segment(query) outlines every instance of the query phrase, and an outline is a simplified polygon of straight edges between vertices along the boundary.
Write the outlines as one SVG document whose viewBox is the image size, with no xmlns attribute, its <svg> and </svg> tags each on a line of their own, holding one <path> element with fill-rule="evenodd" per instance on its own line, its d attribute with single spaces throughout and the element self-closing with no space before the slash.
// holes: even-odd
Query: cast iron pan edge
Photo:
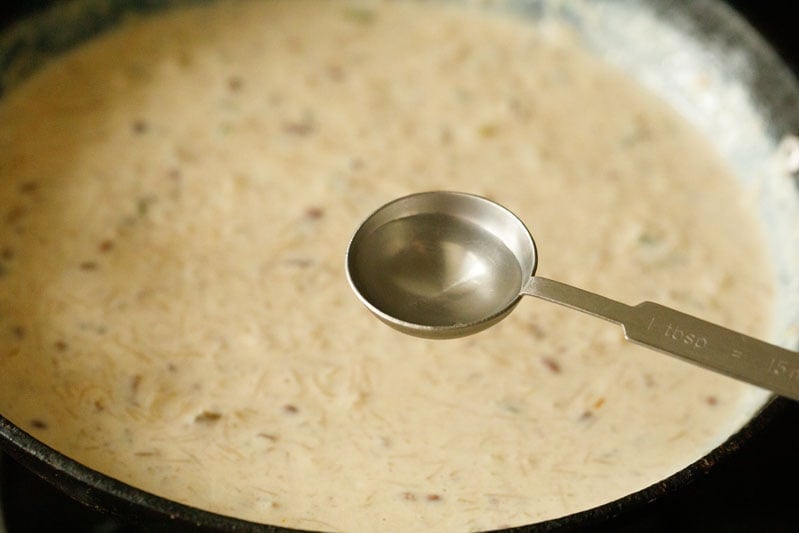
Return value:
<svg viewBox="0 0 799 533">
<path fill-rule="evenodd" d="M 270 533 L 284 533 L 306 531 L 255 523 L 221 515 L 185 505 L 145 492 L 80 464 L 42 443 L 0 415 L 0 446 L 16 461 L 75 500 L 100 512 L 108 514 L 131 526 L 152 532 L 227 531 Z M 703 477 L 723 461 L 727 461 L 743 446 L 786 409 L 791 402 L 783 398 L 774 398 L 743 428 L 707 456 L 660 482 L 605 505 L 549 521 L 503 530 L 507 533 L 541 533 L 589 530 L 593 532 L 613 531 L 620 525 L 616 522 L 647 508 L 645 506 L 670 495 Z"/>
</svg>

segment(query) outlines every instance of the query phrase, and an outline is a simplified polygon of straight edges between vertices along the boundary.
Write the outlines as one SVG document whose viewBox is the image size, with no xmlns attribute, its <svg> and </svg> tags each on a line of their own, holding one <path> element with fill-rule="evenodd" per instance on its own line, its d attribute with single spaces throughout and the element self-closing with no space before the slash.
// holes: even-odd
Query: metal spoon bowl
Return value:
<svg viewBox="0 0 799 533">
<path fill-rule="evenodd" d="M 384 206 L 366 220 L 352 239 L 347 257 L 347 270 L 352 287 L 371 311 L 390 325 L 407 333 L 428 338 L 453 338 L 475 333 L 492 325 L 509 313 L 518 302 L 524 282 L 534 273 L 536 266 L 536 250 L 532 237 L 519 219 L 499 205 L 475 196 L 457 193 L 421 193 L 396 200 Z"/>
<path fill-rule="evenodd" d="M 535 242 L 523 222 L 507 209 L 483 197 L 459 192 L 433 191 L 409 195 L 385 204 L 366 219 L 351 238 L 346 257 L 346 267 L 349 283 L 361 301 L 381 320 L 401 332 L 425 338 L 442 339 L 461 337 L 484 330 L 508 315 L 524 295 L 534 296 L 585 312 L 621 325 L 627 339 L 799 401 L 799 354 L 652 302 L 645 302 L 632 306 L 559 282 L 536 276 L 537 254 Z"/>
</svg>

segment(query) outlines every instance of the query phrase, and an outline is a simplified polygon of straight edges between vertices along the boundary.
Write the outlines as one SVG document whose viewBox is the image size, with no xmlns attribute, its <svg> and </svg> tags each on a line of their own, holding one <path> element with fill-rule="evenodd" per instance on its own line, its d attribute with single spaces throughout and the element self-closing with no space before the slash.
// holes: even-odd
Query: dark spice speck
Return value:
<svg viewBox="0 0 799 533">
<path fill-rule="evenodd" d="M 211 411 L 204 411 L 197 415 L 196 414 L 194 421 L 197 423 L 210 423 L 218 421 L 222 416 L 222 414 L 217 412 Z"/>
<path fill-rule="evenodd" d="M 345 80 L 345 72 L 343 68 L 339 65 L 329 65 L 326 69 L 326 73 L 329 79 L 333 81 L 338 82 Z"/>
<path fill-rule="evenodd" d="M 151 457 L 160 455 L 160 450 L 143 450 L 145 451 L 140 451 L 134 452 L 134 455 L 138 457 Z"/>
<path fill-rule="evenodd" d="M 299 121 L 289 121 L 284 123 L 282 128 L 284 132 L 301 137 L 311 134 L 315 129 L 314 123 L 309 120 L 303 120 Z"/>
<path fill-rule="evenodd" d="M 39 185 L 36 181 L 27 181 L 20 184 L 19 188 L 19 192 L 27 194 L 35 192 L 38 189 Z"/>
<path fill-rule="evenodd" d="M 146 133 L 149 129 L 149 124 L 142 119 L 138 119 L 133 122 L 131 127 L 133 132 L 136 134 L 142 134 Z"/>
<path fill-rule="evenodd" d="M 324 215 L 324 209 L 317 206 L 307 208 L 305 213 L 308 218 L 315 220 L 321 219 Z"/>
<path fill-rule="evenodd" d="M 49 428 L 48 423 L 40 419 L 31 419 L 30 422 L 31 427 L 43 430 Z"/>
<path fill-rule="evenodd" d="M 140 387 L 142 381 L 142 377 L 140 374 L 136 374 L 131 377 L 130 384 L 131 391 L 134 395 L 135 394 L 137 393 Z"/>
<path fill-rule="evenodd" d="M 561 373 L 562 369 L 559 363 L 555 360 L 551 358 L 545 357 L 542 358 L 542 362 L 547 369 L 554 373 Z"/>
<path fill-rule="evenodd" d="M 157 201 L 157 197 L 150 195 L 148 196 L 143 196 L 137 199 L 137 203 L 136 204 L 137 208 L 137 212 L 139 216 L 143 216 L 147 215 L 152 205 Z"/>
<path fill-rule="evenodd" d="M 243 86 L 243 79 L 238 76 L 231 76 L 227 82 L 228 89 L 232 92 L 236 92 L 240 91 Z"/>
<path fill-rule="evenodd" d="M 16 205 L 9 210 L 6 215 L 6 222 L 10 224 L 14 224 L 21 221 L 26 213 L 26 209 L 20 205 Z"/>
<path fill-rule="evenodd" d="M 532 334 L 535 339 L 540 340 L 544 339 L 547 335 L 545 330 L 535 322 L 531 322 L 527 324 L 528 331 Z"/>
</svg>

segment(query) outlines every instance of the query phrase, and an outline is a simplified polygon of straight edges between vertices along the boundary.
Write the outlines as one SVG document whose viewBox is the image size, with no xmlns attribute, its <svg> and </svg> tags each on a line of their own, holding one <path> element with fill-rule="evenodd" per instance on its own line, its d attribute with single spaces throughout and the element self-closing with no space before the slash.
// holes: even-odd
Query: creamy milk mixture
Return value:
<svg viewBox="0 0 799 533">
<path fill-rule="evenodd" d="M 652 299 L 761 338 L 768 333 L 773 289 L 758 226 L 735 180 L 699 134 L 651 95 L 580 48 L 567 32 L 469 8 L 402 2 L 358 3 L 288 0 L 210 4 L 131 21 L 53 62 L 6 96 L 0 116 L 0 412 L 39 439 L 87 465 L 142 489 L 219 513 L 292 527 L 356 531 L 466 531 L 531 523 L 602 504 L 660 480 L 700 457 L 738 428 L 767 396 L 760 390 L 625 342 L 617 326 L 528 297 L 509 318 L 487 332 L 454 341 L 429 341 L 402 335 L 378 322 L 351 293 L 343 270 L 346 245 L 357 224 L 379 204 L 414 191 L 443 188 L 488 195 L 527 221 L 539 245 L 541 274 L 631 303 Z"/>
</svg>

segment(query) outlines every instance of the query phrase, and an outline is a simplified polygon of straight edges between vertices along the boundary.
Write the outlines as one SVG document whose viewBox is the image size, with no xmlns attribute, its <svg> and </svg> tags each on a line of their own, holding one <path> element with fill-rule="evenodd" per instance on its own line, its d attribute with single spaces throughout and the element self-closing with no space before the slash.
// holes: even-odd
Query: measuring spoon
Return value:
<svg viewBox="0 0 799 533">
<path fill-rule="evenodd" d="M 414 194 L 397 199 L 379 208 L 360 225 L 349 243 L 346 258 L 346 270 L 350 285 L 366 307 L 385 323 L 402 332 L 420 337 L 439 339 L 455 338 L 478 332 L 498 322 L 510 313 L 524 295 L 534 296 L 572 308 L 621 325 L 626 339 L 799 401 L 799 354 L 653 302 L 645 302 L 632 306 L 553 280 L 535 276 L 538 258 L 535 242 L 523 222 L 507 209 L 483 197 L 459 192 L 433 191 Z"/>
</svg>

